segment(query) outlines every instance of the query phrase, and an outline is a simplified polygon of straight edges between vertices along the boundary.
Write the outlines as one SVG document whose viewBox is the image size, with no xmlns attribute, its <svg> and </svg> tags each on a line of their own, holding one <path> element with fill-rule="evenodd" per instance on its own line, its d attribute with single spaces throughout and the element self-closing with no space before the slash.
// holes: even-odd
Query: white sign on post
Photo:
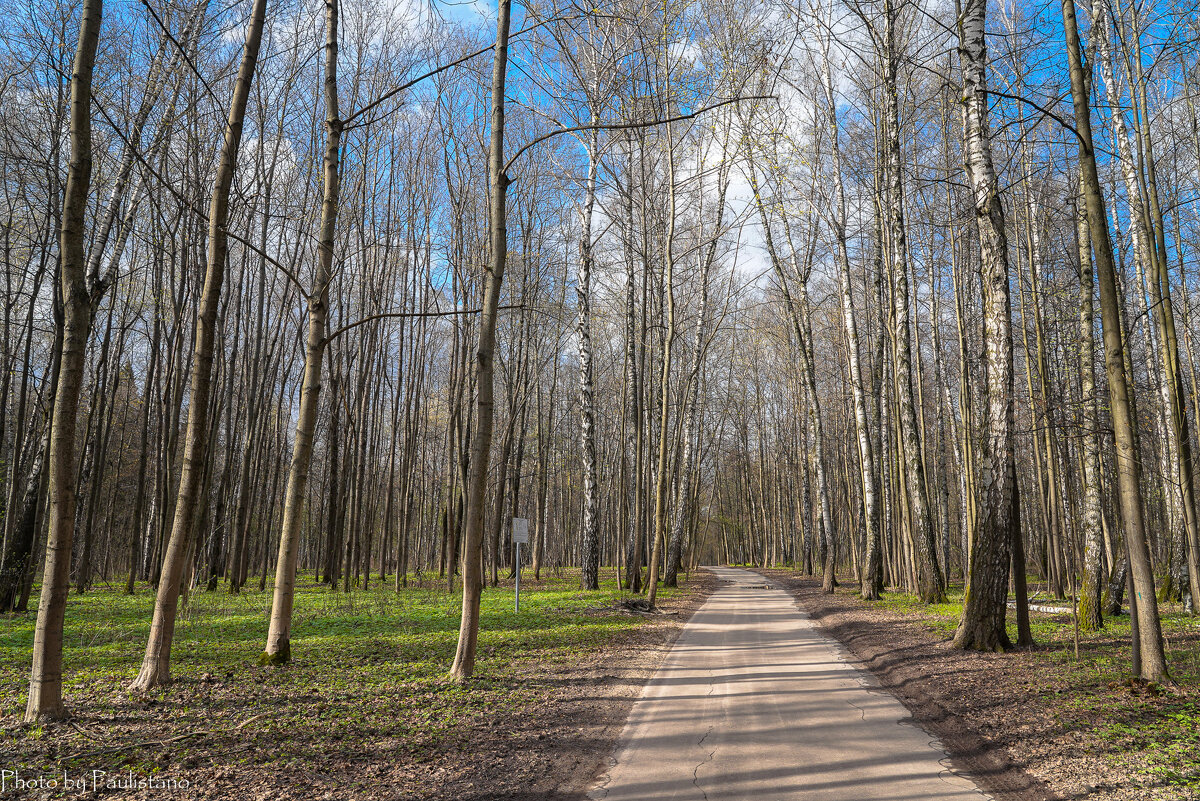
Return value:
<svg viewBox="0 0 1200 801">
<path fill-rule="evenodd" d="M 512 540 L 514 544 L 515 554 L 514 563 L 516 576 L 514 607 L 515 611 L 519 612 L 520 604 L 521 545 L 529 543 L 529 523 L 528 519 L 513 517 L 512 522 Z"/>
</svg>

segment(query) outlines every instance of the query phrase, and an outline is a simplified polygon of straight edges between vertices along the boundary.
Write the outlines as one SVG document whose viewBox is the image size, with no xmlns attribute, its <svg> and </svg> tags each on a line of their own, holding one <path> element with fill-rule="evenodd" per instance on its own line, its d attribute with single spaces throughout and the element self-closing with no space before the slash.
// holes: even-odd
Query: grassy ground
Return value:
<svg viewBox="0 0 1200 801">
<path fill-rule="evenodd" d="M 1131 679 L 1130 621 L 1128 615 L 1106 618 L 1103 631 L 1077 634 L 1072 613 L 1031 612 L 1031 630 L 1036 643 L 1026 680 L 1037 684 L 1029 694 L 1059 717 L 1055 725 L 1080 734 L 1081 746 L 1094 751 L 1146 785 L 1174 787 L 1186 797 L 1200 797 L 1200 619 L 1186 614 L 1178 604 L 1162 605 L 1163 630 L 1172 685 L 1164 687 Z M 924 606 L 915 596 L 891 592 L 883 594 L 882 607 L 921 621 L 930 631 L 947 638 L 953 634 L 962 611 L 962 587 L 951 587 L 947 604 Z M 1034 604 L 1070 608 L 1070 603 L 1041 598 L 1034 599 Z M 1016 640 L 1015 614 L 1009 612 L 1009 638 Z"/>
<path fill-rule="evenodd" d="M 311 577 L 301 577 L 295 607 L 291 665 L 268 669 L 255 664 L 265 642 L 272 595 L 252 590 L 238 594 L 194 592 L 178 618 L 172 661 L 174 684 L 143 698 L 131 698 L 125 688 L 138 670 L 148 633 L 154 597 L 144 585 L 133 597 L 105 587 L 70 597 L 65 634 L 65 696 L 75 718 L 69 726 L 21 727 L 34 626 L 34 613 L 0 616 L 0 766 L 29 774 L 101 769 L 147 775 L 217 769 L 247 762 L 296 769 L 300 775 L 315 762 L 343 759 L 350 765 L 379 750 L 418 761 L 447 746 L 463 743 L 491 720 L 535 713 L 553 701 L 554 685 L 526 678 L 531 666 L 568 665 L 647 622 L 647 617 L 625 613 L 616 605 L 623 595 L 607 570 L 599 592 L 580 592 L 578 571 L 564 571 L 535 582 L 528 571 L 523 578 L 521 612 L 514 612 L 512 582 L 484 592 L 476 680 L 464 689 L 445 678 L 456 646 L 461 598 L 427 580 L 397 593 L 386 583 L 346 594 L 315 586 Z M 680 590 L 663 589 L 658 597 L 668 603 Z"/>
</svg>

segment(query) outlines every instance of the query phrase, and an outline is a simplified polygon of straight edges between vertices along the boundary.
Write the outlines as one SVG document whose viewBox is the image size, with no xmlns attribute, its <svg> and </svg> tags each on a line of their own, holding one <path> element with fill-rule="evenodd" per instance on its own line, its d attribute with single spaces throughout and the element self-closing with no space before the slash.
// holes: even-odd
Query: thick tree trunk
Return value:
<svg viewBox="0 0 1200 801">
<path fill-rule="evenodd" d="M 996 651 L 1012 646 L 1005 627 L 1012 542 L 1020 528 L 1014 512 L 1013 365 L 1008 251 L 1004 213 L 993 163 L 987 116 L 987 54 L 985 36 L 986 0 L 967 0 L 959 25 L 959 50 L 963 76 L 966 170 L 972 193 L 980 243 L 980 268 L 982 277 L 987 406 L 986 440 L 979 465 L 983 502 L 970 567 L 970 583 L 954 644 L 957 648 Z"/>
</svg>

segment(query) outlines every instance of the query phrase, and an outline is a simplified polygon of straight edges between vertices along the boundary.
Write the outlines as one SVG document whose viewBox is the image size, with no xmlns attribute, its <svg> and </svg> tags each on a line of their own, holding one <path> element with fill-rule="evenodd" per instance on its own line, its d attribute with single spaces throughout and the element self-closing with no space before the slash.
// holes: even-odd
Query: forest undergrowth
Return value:
<svg viewBox="0 0 1200 801">
<path fill-rule="evenodd" d="M 514 612 L 512 578 L 484 591 L 477 677 L 463 686 L 447 678 L 458 634 L 461 597 L 434 576 L 413 576 L 408 587 L 396 592 L 392 579 L 350 593 L 336 592 L 302 575 L 297 598 L 292 663 L 283 667 L 258 666 L 272 595 L 250 587 L 238 595 L 193 591 L 178 621 L 171 686 L 141 696 L 127 690 L 139 664 L 154 597 L 143 585 L 130 597 L 117 585 L 70 597 L 65 638 L 65 693 L 73 718 L 64 724 L 21 725 L 35 612 L 0 616 L 0 762 L 25 776 L 90 776 L 95 769 L 116 777 L 189 781 L 192 797 L 239 797 L 256 787 L 277 797 L 340 797 L 339 793 L 399 791 L 401 797 L 442 796 L 446 779 L 467 766 L 460 758 L 474 739 L 476 760 L 486 760 L 488 739 L 553 739 L 561 715 L 555 706 L 573 685 L 562 676 L 625 643 L 644 647 L 663 637 L 638 631 L 677 625 L 679 615 L 634 615 L 619 606 L 624 595 L 608 570 L 600 592 L 580 592 L 578 569 L 522 575 L 521 612 Z M 702 580 L 659 592 L 666 609 L 700 591 Z M 130 788 L 115 788 L 125 798 Z"/>
</svg>

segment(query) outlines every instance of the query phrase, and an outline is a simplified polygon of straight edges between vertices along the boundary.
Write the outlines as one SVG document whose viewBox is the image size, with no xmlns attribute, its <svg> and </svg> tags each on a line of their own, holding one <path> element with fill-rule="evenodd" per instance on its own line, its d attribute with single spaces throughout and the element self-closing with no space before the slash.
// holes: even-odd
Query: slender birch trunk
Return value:
<svg viewBox="0 0 1200 801">
<path fill-rule="evenodd" d="M 1082 196 L 1077 202 L 1075 210 L 1077 243 L 1080 272 L 1080 334 L 1079 361 L 1081 396 L 1081 423 L 1083 475 L 1082 524 L 1084 545 L 1083 568 L 1078 605 L 1078 615 L 1081 629 L 1085 631 L 1099 630 L 1103 625 L 1102 603 L 1103 559 L 1100 447 L 1098 435 L 1098 414 L 1096 392 L 1094 329 L 1094 279 L 1089 231 L 1085 204 Z"/>
<path fill-rule="evenodd" d="M 676 334 L 674 274 L 677 186 L 673 125 L 667 123 L 665 133 L 667 141 L 668 205 L 665 237 L 663 242 L 664 262 L 663 284 L 665 325 L 660 383 L 659 430 L 652 543 L 647 582 L 647 600 L 650 607 L 654 608 L 662 556 L 662 545 L 666 535 L 667 518 L 668 452 L 670 393 L 670 372 L 673 346 Z"/>
<path fill-rule="evenodd" d="M 777 249 L 760 191 L 755 160 L 751 154 L 747 173 L 755 201 L 766 247 L 797 342 L 797 348 L 800 358 L 800 381 L 808 402 L 808 420 L 814 442 L 812 457 L 817 486 L 820 527 L 823 531 L 824 547 L 823 591 L 832 593 L 836 584 L 834 540 L 831 503 L 825 466 L 824 424 L 815 378 L 810 326 L 805 322 L 809 311 L 805 286 L 807 279 L 807 269 L 799 276 L 801 297 L 798 301 L 792 295 L 782 259 Z"/>
<path fill-rule="evenodd" d="M 634 181 L 632 139 L 626 139 L 629 152 L 629 174 L 625 210 L 625 239 L 624 253 L 625 269 L 625 373 L 624 377 L 625 441 L 624 445 L 627 463 L 629 520 L 626 538 L 625 588 L 633 592 L 640 592 L 642 588 L 641 564 L 642 498 L 638 490 L 642 469 L 642 392 L 638 367 L 638 348 L 634 235 L 635 231 L 633 203 Z"/>
<path fill-rule="evenodd" d="M 597 128 L 589 129 L 587 141 L 588 159 L 584 206 L 582 212 L 580 239 L 580 259 L 576 287 L 578 309 L 577 326 L 579 361 L 580 440 L 583 464 L 583 509 L 581 539 L 581 585 L 586 591 L 599 589 L 600 544 L 599 539 L 599 495 L 591 323 L 591 278 L 593 267 L 593 214 L 596 198 L 599 138 Z M 589 119 L 593 127 L 599 122 L 594 108 Z"/>
<path fill-rule="evenodd" d="M 700 297 L 691 364 L 685 380 L 684 440 L 679 469 L 679 496 L 673 514 L 664 575 L 664 586 L 676 587 L 681 564 L 684 530 L 691 520 L 692 500 L 695 493 L 698 444 L 700 397 L 700 376 L 707 348 L 707 333 L 710 310 L 710 277 L 720 240 L 720 232 L 723 226 L 729 171 L 728 159 L 722 158 L 717 170 L 717 213 L 714 230 L 700 257 Z M 700 235 L 701 242 L 705 239 L 701 208 Z M 703 174 L 703 163 L 698 165 L 698 173 Z"/>
<path fill-rule="evenodd" d="M 874 478 L 875 457 L 868 420 L 866 393 L 861 364 L 861 349 L 854 310 L 846 227 L 847 208 L 842 171 L 839 130 L 827 42 L 822 57 L 822 79 L 826 104 L 826 113 L 831 137 L 830 146 L 834 192 L 831 221 L 836 241 L 843 324 L 847 345 L 850 380 L 853 397 L 855 429 L 857 439 L 866 533 L 866 557 L 861 573 L 860 594 L 866 600 L 878 600 L 883 586 L 881 533 L 879 507 Z"/>
<path fill-rule="evenodd" d="M 898 15 L 894 0 L 885 0 L 885 31 L 884 80 L 886 140 L 885 145 L 886 170 L 890 193 L 888 213 L 891 266 L 895 287 L 893 295 L 896 387 L 901 453 L 918 567 L 917 576 L 919 595 L 923 603 L 939 603 L 945 600 L 944 579 L 937 560 L 936 540 L 924 478 L 920 432 L 917 425 L 914 401 L 910 328 L 910 292 L 908 278 L 908 250 L 905 223 L 897 77 L 899 58 L 896 47 L 896 24 Z"/>
</svg>

